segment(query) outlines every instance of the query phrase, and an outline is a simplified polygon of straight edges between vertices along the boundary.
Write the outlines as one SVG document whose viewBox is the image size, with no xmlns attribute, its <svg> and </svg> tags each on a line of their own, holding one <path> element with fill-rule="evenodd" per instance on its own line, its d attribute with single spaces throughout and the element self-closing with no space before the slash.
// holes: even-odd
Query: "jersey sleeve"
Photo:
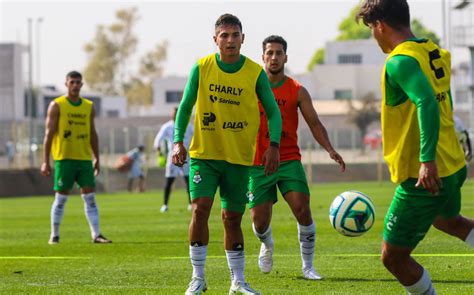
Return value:
<svg viewBox="0 0 474 295">
<path fill-rule="evenodd" d="M 397 55 L 388 60 L 386 64 L 387 73 L 391 83 L 398 85 L 406 93 L 408 97 L 417 107 L 417 114 L 420 133 L 420 162 L 426 162 L 435 160 L 436 150 L 439 135 L 440 123 L 439 107 L 430 83 L 419 65 L 417 60 L 412 57 L 404 55 Z"/>
<path fill-rule="evenodd" d="M 192 69 L 183 94 L 183 97 L 179 106 L 178 111 L 176 117 L 174 137 L 174 142 L 183 142 L 184 137 L 192 112 L 192 110 L 196 102 L 197 98 L 198 89 L 199 81 L 199 67 L 196 63 Z"/>
<path fill-rule="evenodd" d="M 270 136 L 270 142 L 274 143 L 279 145 L 282 129 L 282 120 L 280 111 L 276 102 L 266 73 L 262 70 L 258 78 L 257 83 L 256 91 L 259 98 L 265 111 L 266 115 L 268 119 L 268 124 Z"/>
</svg>

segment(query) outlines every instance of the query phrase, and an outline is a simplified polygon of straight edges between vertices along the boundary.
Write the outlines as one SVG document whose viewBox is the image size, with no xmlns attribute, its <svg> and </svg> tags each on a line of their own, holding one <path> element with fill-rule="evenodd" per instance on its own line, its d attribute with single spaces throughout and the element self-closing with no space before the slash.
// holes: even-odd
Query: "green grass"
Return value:
<svg viewBox="0 0 474 295">
<path fill-rule="evenodd" d="M 81 294 L 86 293 L 183 294 L 190 279 L 191 267 L 188 256 L 187 229 L 191 214 L 186 210 L 185 195 L 181 189 L 172 194 L 169 213 L 163 214 L 159 212 L 162 200 L 162 191 L 139 194 L 98 194 L 102 232 L 114 242 L 108 245 L 91 244 L 88 226 L 84 216 L 82 200 L 77 196 L 71 197 L 68 202 L 61 230 L 61 244 L 52 246 L 47 244 L 49 233 L 49 213 L 53 197 L 36 197 L 0 199 L 0 294 L 34 293 Z M 307 281 L 302 278 L 296 223 L 284 201 L 278 202 L 275 206 L 272 226 L 276 245 L 273 272 L 266 275 L 260 273 L 257 266 L 259 244 L 252 232 L 248 211 L 244 216 L 243 228 L 246 240 L 246 277 L 252 287 L 266 294 L 404 294 L 403 289 L 383 267 L 379 260 L 384 215 L 389 205 L 394 186 L 388 183 L 339 183 L 313 185 L 311 208 L 317 224 L 317 239 L 315 265 L 318 271 L 326 278 L 322 281 Z M 474 253 L 465 243 L 432 229 L 416 250 L 414 254 L 429 254 L 416 257 L 430 272 L 438 294 L 474 294 Z M 330 227 L 328 216 L 328 208 L 335 195 L 347 189 L 359 189 L 373 198 L 376 209 L 376 222 L 373 228 L 362 237 L 354 238 L 343 237 Z M 220 218 L 220 204 L 217 197 L 210 220 L 210 240 L 206 270 L 209 287 L 207 294 L 227 294 L 230 283 L 228 270 L 223 248 L 223 228 Z M 462 214 L 474 217 L 474 184 L 472 180 L 464 185 Z"/>
</svg>

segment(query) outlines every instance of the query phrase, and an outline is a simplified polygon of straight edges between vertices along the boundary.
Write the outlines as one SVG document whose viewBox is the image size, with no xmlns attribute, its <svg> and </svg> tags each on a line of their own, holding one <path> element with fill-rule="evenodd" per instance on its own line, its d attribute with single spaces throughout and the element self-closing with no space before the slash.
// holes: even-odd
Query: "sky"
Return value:
<svg viewBox="0 0 474 295">
<path fill-rule="evenodd" d="M 186 76 L 195 62 L 201 57 L 218 50 L 212 40 L 215 20 L 223 13 L 232 13 L 239 17 L 243 25 L 245 40 L 241 52 L 245 55 L 259 62 L 261 61 L 261 41 L 270 34 L 282 35 L 288 42 L 288 52 L 289 60 L 287 67 L 292 73 L 299 74 L 305 72 L 308 64 L 315 50 L 323 46 L 338 35 L 338 24 L 359 1 L 355 0 L 269 1 L 262 0 L 250 1 L 240 0 L 228 1 L 224 0 L 218 1 L 111 1 L 107 0 L 91 1 L 44 1 L 0 0 L 0 42 L 16 42 L 27 43 L 27 18 L 33 18 L 33 35 L 40 37 L 33 39 L 34 61 L 34 83 L 62 86 L 66 72 L 75 69 L 81 71 L 85 68 L 87 61 L 84 45 L 93 39 L 98 24 L 108 25 L 114 22 L 116 10 L 124 8 L 137 7 L 140 19 L 135 29 L 139 44 L 131 69 L 138 63 L 138 58 L 165 39 L 169 42 L 168 56 L 164 66 L 166 75 Z M 443 33 L 442 16 L 442 0 L 409 0 L 412 15 L 441 37 Z M 468 55 L 464 52 L 460 52 L 459 56 L 462 60 Z M 459 60 L 458 55 L 453 54 L 453 61 Z"/>
</svg>

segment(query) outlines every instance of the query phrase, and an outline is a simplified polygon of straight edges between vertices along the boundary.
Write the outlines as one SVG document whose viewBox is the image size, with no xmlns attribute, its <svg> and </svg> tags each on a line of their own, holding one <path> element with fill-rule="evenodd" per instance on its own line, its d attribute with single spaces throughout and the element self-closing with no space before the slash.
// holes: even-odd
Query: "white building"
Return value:
<svg viewBox="0 0 474 295">
<path fill-rule="evenodd" d="M 81 96 L 92 101 L 94 103 L 94 107 L 96 114 L 96 118 L 124 118 L 128 117 L 127 106 L 127 101 L 126 97 L 118 96 L 108 96 L 97 93 L 92 92 L 82 91 Z M 49 104 L 52 100 L 60 96 L 66 94 L 59 91 L 52 86 L 42 88 L 41 95 L 38 105 L 39 106 L 38 111 L 39 117 L 45 117 L 46 115 Z"/>
<path fill-rule="evenodd" d="M 347 99 L 359 99 L 365 96 L 369 93 L 373 93 L 378 98 L 380 98 L 380 85 L 381 73 L 386 56 L 380 49 L 374 39 L 362 40 L 336 41 L 327 43 L 325 53 L 325 63 L 316 65 L 312 72 L 295 76 L 308 90 L 313 99 L 318 100 Z"/>
<path fill-rule="evenodd" d="M 23 80 L 23 76 L 22 55 L 25 49 L 23 45 L 14 43 L 2 43 L 0 46 L 0 104 L 2 105 L 0 109 L 0 121 L 5 121 L 20 120 L 25 118 L 25 92 Z"/>
</svg>

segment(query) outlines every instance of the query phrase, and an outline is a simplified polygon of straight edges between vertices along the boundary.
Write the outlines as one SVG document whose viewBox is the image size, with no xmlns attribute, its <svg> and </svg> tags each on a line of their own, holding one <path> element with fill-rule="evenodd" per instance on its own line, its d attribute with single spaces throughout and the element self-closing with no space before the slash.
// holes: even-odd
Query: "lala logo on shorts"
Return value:
<svg viewBox="0 0 474 295">
<path fill-rule="evenodd" d="M 202 180 L 201 175 L 200 177 L 200 172 L 198 171 L 197 170 L 194 174 L 193 178 L 193 182 L 197 184 L 201 182 Z"/>
</svg>

